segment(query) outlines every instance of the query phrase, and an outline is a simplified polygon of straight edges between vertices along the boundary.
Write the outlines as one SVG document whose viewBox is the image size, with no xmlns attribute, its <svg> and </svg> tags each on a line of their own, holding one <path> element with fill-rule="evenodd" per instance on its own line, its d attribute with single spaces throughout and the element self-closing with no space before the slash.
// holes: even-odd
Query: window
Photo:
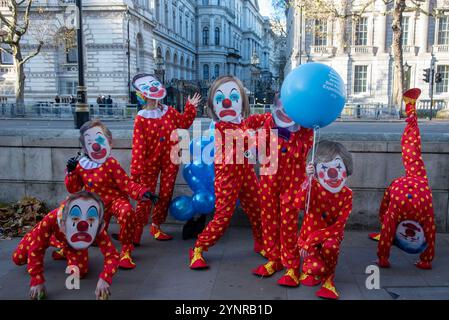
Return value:
<svg viewBox="0 0 449 320">
<path fill-rule="evenodd" d="M 214 79 L 217 79 L 219 77 L 220 73 L 220 67 L 217 63 L 214 68 Z"/>
<path fill-rule="evenodd" d="M 366 17 L 362 17 L 357 20 L 355 27 L 355 45 L 360 46 L 366 46 L 368 43 L 368 20 Z"/>
<path fill-rule="evenodd" d="M 314 37 L 314 45 L 317 46 L 326 46 L 327 44 L 327 21 L 323 20 L 317 20 L 319 19 L 315 20 Z"/>
<path fill-rule="evenodd" d="M 3 65 L 13 65 L 14 63 L 13 56 L 10 54 L 2 50 L 1 52 L 0 50 L 0 56 L 1 60 L 0 63 Z"/>
<path fill-rule="evenodd" d="M 62 81 L 60 85 L 60 94 L 63 95 L 76 95 L 76 94 L 78 83 L 77 81 Z"/>
<path fill-rule="evenodd" d="M 215 45 L 218 45 L 216 46 L 220 45 L 220 28 L 216 27 L 215 30 Z"/>
<path fill-rule="evenodd" d="M 448 89 L 449 79 L 449 65 L 441 65 L 437 66 L 437 73 L 441 73 L 442 75 L 442 82 L 436 84 L 436 92 L 439 93 L 447 93 L 449 88 Z"/>
<path fill-rule="evenodd" d="M 66 57 L 67 63 L 77 63 L 78 61 L 78 55 L 77 48 L 72 48 L 68 50 Z"/>
<path fill-rule="evenodd" d="M 188 23 L 188 19 L 186 16 L 185 25 L 185 36 L 187 40 L 189 33 Z"/>
<path fill-rule="evenodd" d="M 202 4 L 205 5 L 209 5 L 209 0 L 202 0 Z"/>
<path fill-rule="evenodd" d="M 407 46 L 409 43 L 409 24 L 410 18 L 408 17 L 403 17 L 402 25 L 403 35 L 402 44 L 403 46 Z"/>
<path fill-rule="evenodd" d="M 204 27 L 203 30 L 203 45 L 209 45 L 209 29 L 208 27 Z"/>
<path fill-rule="evenodd" d="M 173 10 L 172 19 L 172 29 L 175 33 L 176 31 L 176 14 L 175 10 Z"/>
<path fill-rule="evenodd" d="M 164 8 L 164 17 L 165 25 L 168 29 L 168 7 L 167 3 L 165 3 Z"/>
<path fill-rule="evenodd" d="M 155 8 L 156 20 L 160 21 L 159 20 L 160 16 L 160 11 L 159 13 L 160 7 L 160 5 L 159 0 L 155 0 Z"/>
<path fill-rule="evenodd" d="M 449 18 L 448 16 L 444 16 L 439 19 L 438 32 L 438 44 L 441 45 L 448 45 L 449 43 Z"/>
<path fill-rule="evenodd" d="M 204 66 L 203 64 L 203 80 L 209 80 L 210 76 L 209 78 L 209 65 L 205 64 Z"/>
<path fill-rule="evenodd" d="M 180 13 L 179 16 L 179 32 L 182 37 L 183 34 L 183 20 L 182 13 Z"/>
<path fill-rule="evenodd" d="M 367 82 L 368 70 L 368 66 L 364 65 L 357 65 L 359 66 L 355 66 L 354 73 L 354 92 L 355 94 L 359 93 L 363 93 L 367 92 Z"/>
</svg>

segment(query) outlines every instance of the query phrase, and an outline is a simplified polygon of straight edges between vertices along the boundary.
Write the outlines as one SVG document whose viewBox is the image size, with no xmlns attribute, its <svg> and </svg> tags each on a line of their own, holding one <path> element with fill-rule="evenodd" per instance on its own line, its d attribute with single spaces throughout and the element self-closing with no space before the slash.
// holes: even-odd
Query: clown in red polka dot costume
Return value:
<svg viewBox="0 0 449 320">
<path fill-rule="evenodd" d="M 422 229 L 427 245 L 426 249 L 422 252 L 419 259 L 416 263 L 417 267 L 423 269 L 432 269 L 431 263 L 434 258 L 435 252 L 435 234 L 436 230 L 433 205 L 432 200 L 432 194 L 421 152 L 421 140 L 416 111 L 416 102 L 422 91 L 418 89 L 411 89 L 404 94 L 404 100 L 406 104 L 407 123 L 402 136 L 402 159 L 405 170 L 405 176 L 395 179 L 386 190 L 381 205 L 379 215 L 381 226 L 381 233 L 370 234 L 370 238 L 374 240 L 379 241 L 377 254 L 379 266 L 386 268 L 390 267 L 389 256 L 398 225 L 402 222 L 408 220 L 419 223 L 417 229 Z M 410 230 L 406 237 L 412 240 L 415 238 L 415 231 L 421 231 L 421 230 Z"/>
<path fill-rule="evenodd" d="M 104 256 L 104 265 L 95 292 L 98 299 L 107 299 L 110 294 L 110 288 L 112 277 L 118 269 L 119 254 L 104 229 L 104 222 L 103 218 L 104 212 L 102 201 L 97 195 L 86 191 L 82 191 L 71 195 L 59 208 L 48 213 L 20 242 L 12 257 L 13 261 L 16 265 L 27 265 L 28 271 L 31 277 L 30 288 L 30 298 L 35 299 L 45 298 L 46 293 L 44 273 L 44 255 L 48 247 L 56 244 L 63 250 L 68 266 L 77 267 L 79 271 L 79 277 L 83 278 L 88 272 L 88 248 L 95 240 Z"/>
<path fill-rule="evenodd" d="M 347 177 L 352 174 L 353 167 L 352 156 L 340 142 L 322 141 L 316 145 L 316 152 L 314 161 L 308 165 L 306 170 L 308 175 L 298 192 L 290 195 L 283 195 L 283 201 L 290 202 L 298 209 L 304 210 L 304 219 L 300 231 L 298 242 L 299 252 L 303 259 L 302 272 L 299 279 L 300 283 L 307 286 L 315 286 L 321 284 L 321 288 L 315 293 L 319 297 L 329 299 L 338 299 L 339 295 L 335 287 L 334 281 L 335 273 L 345 226 L 352 209 L 352 190 L 346 186 Z M 309 194 L 311 199 L 308 201 Z"/>
<path fill-rule="evenodd" d="M 202 253 L 207 250 L 221 238 L 228 227 L 235 210 L 237 199 L 239 199 L 244 210 L 248 216 L 251 224 L 254 241 L 254 251 L 258 253 L 262 251 L 262 246 L 260 196 L 260 190 L 253 164 L 249 163 L 248 159 L 249 155 L 248 130 L 255 130 L 263 126 L 267 115 L 254 115 L 244 119 L 249 113 L 249 106 L 248 99 L 241 81 L 231 76 L 223 76 L 214 81 L 208 93 L 208 108 L 213 117 L 217 121 L 215 127 L 215 180 L 214 185 L 216 198 L 215 203 L 215 213 L 212 220 L 198 237 L 194 248 L 189 251 L 190 269 L 203 269 L 208 267 Z M 236 141 L 243 141 L 246 150 L 240 150 L 236 148 Z M 232 143 L 225 143 L 225 141 L 232 141 Z"/>
<path fill-rule="evenodd" d="M 151 233 L 156 240 L 171 240 L 171 236 L 163 232 L 160 227 L 166 220 L 168 209 L 173 193 L 179 166 L 171 158 L 173 154 L 177 154 L 178 140 L 176 129 L 188 129 L 192 124 L 196 115 L 196 109 L 201 99 L 198 94 L 188 98 L 183 115 L 175 109 L 158 102 L 165 97 L 166 91 L 163 85 L 154 76 L 147 74 L 139 74 L 133 80 L 133 85 L 145 103 L 142 109 L 135 118 L 132 149 L 131 170 L 132 179 L 154 192 L 160 175 L 160 181 L 159 200 L 153 209 L 152 218 Z M 151 209 L 151 203 L 144 201 L 139 201 L 136 208 L 137 219 L 133 239 L 135 244 L 140 244 L 144 227 L 148 222 Z"/>
<path fill-rule="evenodd" d="M 281 195 L 285 193 L 292 194 L 305 179 L 305 167 L 307 155 L 313 143 L 313 130 L 299 127 L 285 113 L 280 99 L 276 96 L 272 115 L 265 120 L 264 128 L 269 134 L 268 139 L 272 139 L 275 144 L 276 150 L 268 150 L 270 157 L 276 158 L 277 164 L 277 170 L 272 174 L 260 175 L 263 245 L 268 262 L 253 270 L 254 275 L 268 277 L 285 268 L 287 272 L 277 281 L 281 285 L 295 287 L 299 285 L 299 271 L 300 259 L 297 245 L 298 223 L 298 211 L 288 202 L 281 206 Z M 268 163 L 263 166 L 271 165 Z"/>
<path fill-rule="evenodd" d="M 112 140 L 112 135 L 108 128 L 99 121 L 95 120 L 85 123 L 80 130 L 80 141 L 86 155 L 82 157 L 79 161 L 75 158 L 68 159 L 67 168 L 67 173 L 65 179 L 65 183 L 67 190 L 71 193 L 75 193 L 83 189 L 98 194 L 104 203 L 105 207 L 105 211 L 106 231 L 112 216 L 115 216 L 120 226 L 120 231 L 119 238 L 122 244 L 119 266 L 124 269 L 132 269 L 136 267 L 130 253 L 134 250 L 133 241 L 134 230 L 136 223 L 136 216 L 134 210 L 129 201 L 129 197 L 135 200 L 157 201 L 157 196 L 151 193 L 147 187 L 132 181 L 115 158 L 110 155 Z"/>
</svg>

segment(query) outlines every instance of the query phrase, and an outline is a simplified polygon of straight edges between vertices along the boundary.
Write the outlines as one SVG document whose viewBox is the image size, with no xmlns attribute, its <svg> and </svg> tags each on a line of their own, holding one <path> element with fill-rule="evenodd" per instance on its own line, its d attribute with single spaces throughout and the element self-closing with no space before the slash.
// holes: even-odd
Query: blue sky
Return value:
<svg viewBox="0 0 449 320">
<path fill-rule="evenodd" d="M 258 0 L 261 14 L 264 16 L 271 16 L 271 15 L 273 12 L 272 0 Z"/>
</svg>

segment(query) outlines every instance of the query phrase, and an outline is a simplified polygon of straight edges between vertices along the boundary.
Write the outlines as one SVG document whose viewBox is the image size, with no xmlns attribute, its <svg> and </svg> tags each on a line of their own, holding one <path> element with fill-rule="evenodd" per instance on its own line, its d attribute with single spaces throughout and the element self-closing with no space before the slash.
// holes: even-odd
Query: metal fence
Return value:
<svg viewBox="0 0 449 320">
<path fill-rule="evenodd" d="M 25 118 L 48 119 L 63 119 L 67 120 L 72 119 L 75 111 L 75 105 L 67 103 L 37 103 L 21 107 L 17 107 L 15 104 L 7 103 L 0 103 L 0 118 Z M 95 105 L 90 105 L 90 113 L 91 117 L 103 119 L 133 119 L 137 112 L 137 105 L 129 104 L 123 104 L 101 105 L 93 104 Z"/>
</svg>

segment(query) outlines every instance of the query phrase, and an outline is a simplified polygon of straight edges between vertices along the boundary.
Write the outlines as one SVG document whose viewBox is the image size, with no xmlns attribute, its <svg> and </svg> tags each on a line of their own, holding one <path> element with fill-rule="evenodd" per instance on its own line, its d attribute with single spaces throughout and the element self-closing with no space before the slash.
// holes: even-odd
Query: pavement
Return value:
<svg viewBox="0 0 449 320">
<path fill-rule="evenodd" d="M 164 230 L 176 237 L 173 241 L 159 242 L 151 239 L 147 230 L 141 246 L 133 253 L 138 268 L 128 271 L 118 271 L 113 280 L 111 299 L 139 300 L 148 299 L 214 300 L 218 299 L 303 300 L 317 300 L 314 294 L 317 289 L 308 287 L 287 288 L 277 285 L 276 281 L 283 274 L 279 273 L 270 278 L 260 278 L 251 274 L 252 269 L 265 262 L 264 258 L 252 251 L 252 241 L 250 228 L 231 227 L 220 241 L 204 255 L 211 268 L 203 271 L 193 271 L 188 268 L 188 248 L 194 244 L 193 240 L 185 241 L 181 240 L 181 225 L 167 225 Z M 449 300 L 449 234 L 437 234 L 436 257 L 433 264 L 433 270 L 419 270 L 412 264 L 418 257 L 401 252 L 397 247 L 392 247 L 391 262 L 393 266 L 389 269 L 380 269 L 380 289 L 368 290 L 365 285 L 368 275 L 366 271 L 367 266 L 372 265 L 376 258 L 376 243 L 368 239 L 367 232 L 347 231 L 343 243 L 336 275 L 336 285 L 342 300 L 369 300 L 373 299 L 392 300 L 436 299 Z M 102 268 L 102 257 L 98 248 L 90 248 L 90 270 L 88 276 L 82 280 L 80 290 L 69 290 L 65 288 L 66 275 L 64 261 L 51 261 L 51 250 L 47 251 L 45 262 L 48 296 L 51 300 L 93 299 L 98 275 Z M 27 299 L 29 280 L 25 266 L 18 267 L 13 264 L 10 257 L 20 239 L 0 241 L 0 299 Z M 117 232 L 117 225 L 112 223 L 110 232 Z"/>
<path fill-rule="evenodd" d="M 322 129 L 322 133 L 367 133 L 376 134 L 393 133 L 402 134 L 405 124 L 405 120 L 400 120 L 384 121 L 380 120 L 376 121 L 344 121 L 338 120 L 327 127 Z M 73 120 L 43 120 L 21 119 L 0 119 L 0 129 L 73 129 L 74 125 Z M 430 121 L 426 120 L 420 120 L 420 129 L 423 134 L 449 134 L 449 121 L 434 120 Z M 132 130 L 133 126 L 133 120 L 104 120 L 104 122 L 111 130 Z M 202 130 L 206 130 L 209 126 L 210 118 L 197 118 L 196 121 L 201 120 Z"/>
</svg>

